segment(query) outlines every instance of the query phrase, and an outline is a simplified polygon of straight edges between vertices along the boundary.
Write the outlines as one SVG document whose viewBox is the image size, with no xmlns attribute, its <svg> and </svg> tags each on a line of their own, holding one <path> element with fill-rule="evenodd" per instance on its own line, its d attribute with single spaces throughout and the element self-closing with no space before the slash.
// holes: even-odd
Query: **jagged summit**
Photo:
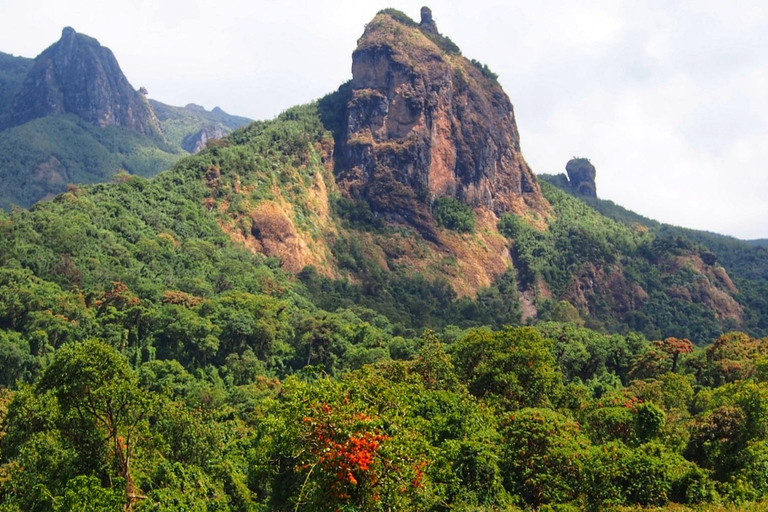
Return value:
<svg viewBox="0 0 768 512">
<path fill-rule="evenodd" d="M 473 206 L 483 206 L 498 214 L 506 212 L 547 214 L 549 206 L 522 155 L 512 104 L 488 68 L 464 58 L 454 43 L 438 33 L 430 9 L 424 7 L 420 25 L 400 12 L 390 9 L 382 11 L 368 24 L 353 54 L 351 90 L 341 151 L 339 182 L 352 196 L 366 198 L 374 212 L 413 224 L 428 236 L 432 233 L 432 219 L 429 212 L 433 199 L 442 196 L 451 196 Z"/>
<path fill-rule="evenodd" d="M 13 102 L 10 110 L 1 123 L 4 127 L 19 125 L 40 117 L 70 113 L 78 116 L 90 123 L 101 127 L 112 126 L 124 126 L 146 135 L 161 135 L 160 126 L 148 102 L 139 92 L 133 89 L 121 70 L 112 52 L 93 38 L 76 32 L 72 27 L 64 27 L 60 40 L 41 53 L 36 59 Z"/>
</svg>

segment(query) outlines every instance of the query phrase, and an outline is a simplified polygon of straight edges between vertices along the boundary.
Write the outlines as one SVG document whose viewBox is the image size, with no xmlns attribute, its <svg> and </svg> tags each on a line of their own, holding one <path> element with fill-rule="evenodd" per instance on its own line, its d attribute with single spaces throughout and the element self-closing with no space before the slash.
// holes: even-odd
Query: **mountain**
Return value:
<svg viewBox="0 0 768 512">
<path fill-rule="evenodd" d="M 669 510 L 763 510 L 766 502 L 768 384 L 765 380 L 768 334 L 768 250 L 715 234 L 663 225 L 597 197 L 596 170 L 585 157 L 565 163 L 568 175 L 536 177 L 524 163 L 510 103 L 486 66 L 466 61 L 424 8 L 420 24 L 389 8 L 370 22 L 354 56 L 354 80 L 318 101 L 236 129 L 150 179 L 122 173 L 109 183 L 70 186 L 49 201 L 0 214 L 0 510 L 57 510 L 384 511 L 649 510 L 671 505 Z M 98 127 L 72 113 L 35 119 L 6 131 L 72 145 L 72 133 L 128 154 L 148 136 L 122 126 Z M 195 133 L 228 119 L 222 112 L 155 105 L 158 120 L 179 125 L 174 140 L 195 123 Z"/>
<path fill-rule="evenodd" d="M 369 23 L 353 55 L 353 80 L 317 104 L 321 120 L 334 136 L 333 141 L 315 131 L 314 150 L 306 155 L 302 142 L 292 151 L 300 166 L 322 161 L 327 171 L 273 181 L 214 162 L 216 180 L 209 207 L 223 215 L 222 226 L 236 240 L 256 251 L 279 259 L 287 270 L 296 272 L 323 305 L 328 308 L 361 303 L 402 320 L 407 325 L 442 325 L 446 322 L 476 321 L 497 324 L 563 317 L 566 304 L 590 327 L 615 331 L 637 330 L 652 338 L 675 336 L 703 341 L 715 339 L 722 331 L 751 325 L 756 333 L 765 333 L 762 309 L 735 285 L 727 268 L 707 256 L 711 251 L 687 237 L 654 232 L 609 218 L 585 203 L 596 195 L 594 167 L 584 158 L 568 163 L 569 178 L 563 177 L 580 199 L 537 180 L 524 163 L 511 106 L 487 67 L 466 60 L 451 41 L 393 10 L 384 10 Z M 423 300 L 408 296 L 421 285 L 447 300 L 431 308 L 407 306 Z M 296 109 L 285 113 L 281 120 L 315 127 L 314 112 Z M 473 301 L 463 313 L 440 314 L 437 310 L 454 311 L 450 301 Z M 248 130 L 229 140 L 236 145 L 259 132 Z M 494 109 L 478 111 L 495 100 Z"/>
<path fill-rule="evenodd" d="M 18 126 L 34 119 L 54 115 L 73 114 L 89 123 L 100 127 L 121 126 L 129 128 L 144 135 L 162 137 L 159 123 L 145 98 L 131 87 L 110 50 L 100 45 L 97 40 L 76 32 L 70 26 L 62 30 L 61 39 L 40 54 L 35 60 L 3 121 L 3 127 Z"/>
<path fill-rule="evenodd" d="M 428 12 L 418 24 L 397 11 L 384 10 L 369 23 L 353 55 L 353 80 L 316 103 L 290 109 L 274 120 L 245 126 L 172 169 L 163 183 L 189 183 L 189 189 L 166 191 L 185 207 L 180 219 L 206 218 L 222 236 L 295 276 L 309 300 L 327 310 L 364 306 L 386 316 L 400 329 L 443 328 L 453 323 L 465 327 L 567 319 L 610 332 L 639 331 L 653 340 L 672 336 L 704 343 L 738 327 L 756 335 L 768 334 L 768 312 L 760 292 L 767 281 L 768 264 L 742 246 L 711 249 L 718 241 L 697 233 L 657 229 L 654 222 L 593 197 L 595 169 L 585 158 L 568 163 L 570 177 L 557 177 L 565 191 L 537 178 L 524 162 L 510 102 L 487 67 L 465 59 L 450 40 L 440 35 Z M 170 125 L 193 126 L 189 116 L 206 116 L 197 126 L 227 121 L 219 110 L 204 114 L 200 107 L 170 108 L 156 103 L 159 118 Z M 164 233 L 152 218 L 156 205 L 135 206 L 125 224 L 158 236 Z M 75 276 L 91 266 L 89 257 L 66 247 Z M 150 286 L 114 268 L 99 275 L 120 275 L 133 290 Z M 184 293 L 210 293 L 212 283 L 177 284 Z M 42 180 L 52 177 L 59 167 L 53 162 L 36 172 Z M 80 120 L 82 130 L 106 134 L 121 127 L 96 128 Z M 87 188 L 72 196 L 98 202 L 103 191 L 91 198 Z M 129 180 L 128 195 L 146 185 Z M 30 219 L 46 215 L 42 205 L 29 214 Z M 9 261 L 30 261 L 12 251 Z M 12 222 L 23 225 L 24 213 Z M 60 285 L 72 285 L 57 274 Z M 174 229 L 187 230 L 181 220 Z"/>
<path fill-rule="evenodd" d="M 145 89 L 135 90 L 123 74 L 113 53 L 94 39 L 66 27 L 60 39 L 33 60 L 0 54 L 0 184 L 0 208 L 8 208 L 14 204 L 26 207 L 41 199 L 48 199 L 61 192 L 70 184 L 108 181 L 120 170 L 143 176 L 151 176 L 168 167 L 184 155 L 200 150 L 210 139 L 223 137 L 233 129 L 248 123 L 248 119 L 229 115 L 217 108 L 210 112 L 201 107 L 178 108 L 147 100 Z"/>
<path fill-rule="evenodd" d="M 222 138 L 236 128 L 249 124 L 252 120 L 242 117 L 228 114 L 218 107 L 214 107 L 210 112 L 203 107 L 195 104 L 189 104 L 184 107 L 174 107 L 155 100 L 150 100 L 151 105 L 162 126 L 164 135 L 169 142 L 182 148 L 189 153 L 196 153 L 203 149 L 208 140 Z"/>
<path fill-rule="evenodd" d="M 494 77 L 481 66 L 461 56 L 457 46 L 438 32 L 430 11 L 425 9 L 419 25 L 395 11 L 384 11 L 369 23 L 352 57 L 352 80 L 341 149 L 339 184 L 353 197 L 365 198 L 375 213 L 406 220 L 434 238 L 430 207 L 435 198 L 447 196 L 458 199 L 471 206 L 484 206 L 498 215 L 508 212 L 524 215 L 548 213 L 548 205 L 540 191 L 533 173 L 523 158 L 512 105 Z"/>
</svg>

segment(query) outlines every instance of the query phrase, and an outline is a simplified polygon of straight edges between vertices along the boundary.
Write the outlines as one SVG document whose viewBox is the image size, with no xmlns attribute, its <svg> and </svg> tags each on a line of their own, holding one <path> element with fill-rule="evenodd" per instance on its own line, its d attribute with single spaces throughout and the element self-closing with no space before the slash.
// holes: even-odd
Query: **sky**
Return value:
<svg viewBox="0 0 768 512">
<path fill-rule="evenodd" d="M 433 0 L 429 4 L 440 31 L 459 45 L 464 55 L 489 64 L 514 104 L 524 156 L 536 173 L 560 173 L 572 156 L 589 157 L 597 169 L 597 195 L 658 221 L 750 239 L 768 237 L 768 32 L 768 2 L 744 0 L 730 2 L 702 0 L 587 0 L 571 1 Z M 269 119 L 291 106 L 318 99 L 351 77 L 351 54 L 366 24 L 382 7 L 397 7 L 418 21 L 422 2 L 391 0 L 386 4 L 364 0 L 252 0 L 248 1 L 148 0 L 0 0 L 0 51 L 32 58 L 58 39 L 64 25 L 96 38 L 113 51 L 133 87 L 146 86 L 150 97 L 172 105 L 198 104 L 257 119 Z"/>
</svg>

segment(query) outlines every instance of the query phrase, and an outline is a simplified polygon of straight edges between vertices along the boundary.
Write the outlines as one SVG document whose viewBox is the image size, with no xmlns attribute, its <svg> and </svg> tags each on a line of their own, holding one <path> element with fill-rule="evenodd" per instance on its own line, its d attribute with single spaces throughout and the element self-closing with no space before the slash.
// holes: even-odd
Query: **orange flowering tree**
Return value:
<svg viewBox="0 0 768 512">
<path fill-rule="evenodd" d="M 280 466 L 273 478 L 281 496 L 280 502 L 272 505 L 293 509 L 340 511 L 413 510 L 427 507 L 431 448 L 422 435 L 409 424 L 414 418 L 404 412 L 414 399 L 407 395 L 412 388 L 390 384 L 388 389 L 367 390 L 360 386 L 376 382 L 372 379 L 334 381 L 330 379 L 321 379 L 311 385 L 288 378 L 283 387 L 289 397 L 283 405 L 286 421 L 273 427 L 272 434 L 276 451 L 267 455 L 272 466 Z"/>
<path fill-rule="evenodd" d="M 373 419 L 361 412 L 353 415 L 347 415 L 326 403 L 312 405 L 309 415 L 302 417 L 303 439 L 308 459 L 300 468 L 323 473 L 320 477 L 325 483 L 325 490 L 330 502 L 345 503 L 355 498 L 356 502 L 369 504 L 380 499 L 377 490 L 382 463 L 379 451 L 382 443 L 388 439 L 374 425 Z"/>
</svg>

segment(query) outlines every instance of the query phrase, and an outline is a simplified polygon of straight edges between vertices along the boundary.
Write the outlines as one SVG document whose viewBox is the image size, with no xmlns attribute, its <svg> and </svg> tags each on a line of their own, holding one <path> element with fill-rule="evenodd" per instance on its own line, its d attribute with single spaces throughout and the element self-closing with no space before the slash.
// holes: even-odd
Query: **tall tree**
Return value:
<svg viewBox="0 0 768 512">
<path fill-rule="evenodd" d="M 56 354 L 54 361 L 45 371 L 39 385 L 40 392 L 50 391 L 57 397 L 64 417 L 78 420 L 83 424 L 91 426 L 99 431 L 108 450 L 112 455 L 116 476 L 124 479 L 128 501 L 127 509 L 140 496 L 134 486 L 130 471 L 131 457 L 137 431 L 144 424 L 149 405 L 149 397 L 139 388 L 137 375 L 131 370 L 127 360 L 110 346 L 98 340 L 88 340 L 64 345 Z"/>
</svg>

